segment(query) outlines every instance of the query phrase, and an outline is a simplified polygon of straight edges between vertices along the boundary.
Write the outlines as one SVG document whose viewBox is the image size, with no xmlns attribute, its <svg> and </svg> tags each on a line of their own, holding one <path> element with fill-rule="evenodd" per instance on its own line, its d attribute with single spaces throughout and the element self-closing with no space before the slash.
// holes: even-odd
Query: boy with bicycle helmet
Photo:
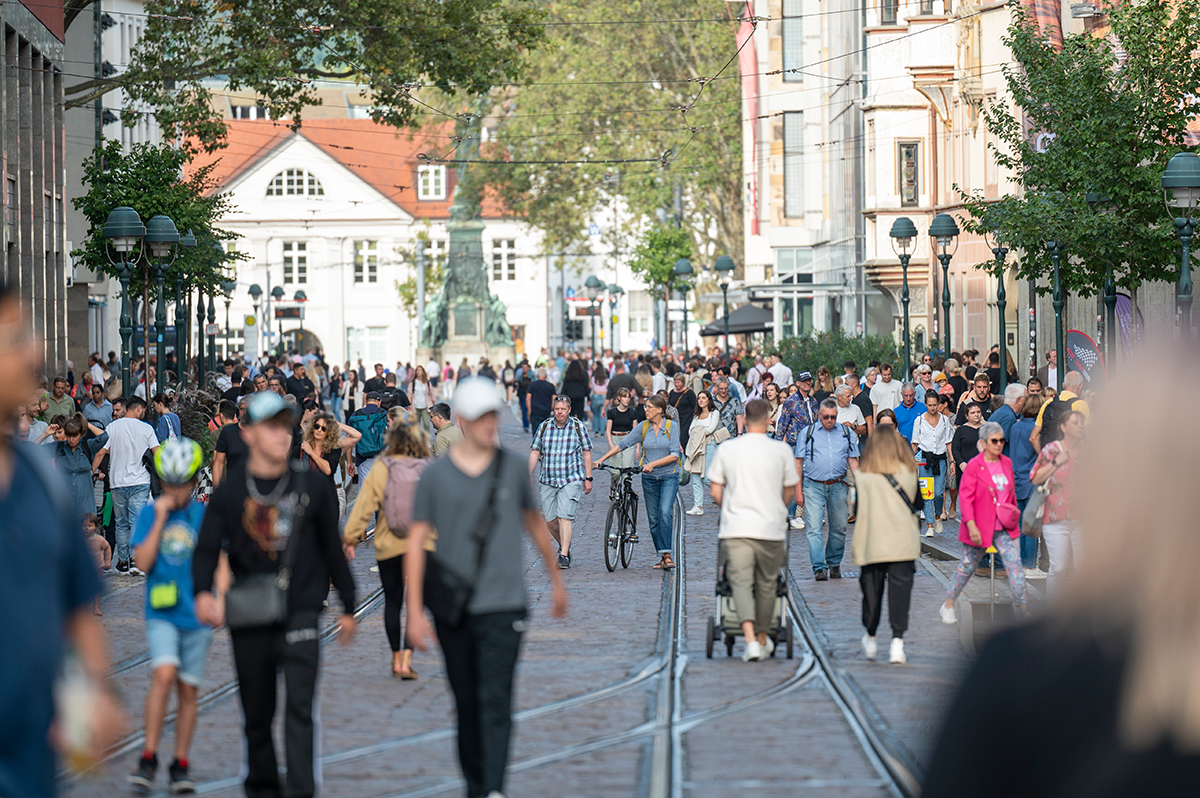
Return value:
<svg viewBox="0 0 1200 798">
<path fill-rule="evenodd" d="M 188 775 L 188 751 L 196 719 L 198 687 L 203 677 L 213 630 L 197 620 L 193 602 L 192 559 L 205 507 L 192 498 L 203 459 L 203 450 L 195 441 L 181 437 L 165 441 L 154 453 L 154 463 L 162 485 L 162 494 L 139 514 L 132 537 L 138 563 L 146 574 L 146 635 L 151 659 L 152 683 L 146 699 L 144 748 L 136 771 L 127 778 L 137 793 L 150 794 L 158 764 L 157 749 L 172 685 L 177 689 L 179 705 L 174 756 L 168 770 L 168 787 L 172 794 L 194 791 L 195 785 Z"/>
</svg>

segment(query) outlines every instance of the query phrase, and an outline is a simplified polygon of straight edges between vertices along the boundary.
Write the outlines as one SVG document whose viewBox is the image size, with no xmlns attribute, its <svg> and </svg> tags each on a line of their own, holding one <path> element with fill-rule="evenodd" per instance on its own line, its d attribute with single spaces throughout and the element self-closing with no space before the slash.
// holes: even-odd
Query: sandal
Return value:
<svg viewBox="0 0 1200 798">
<path fill-rule="evenodd" d="M 652 566 L 657 569 L 668 570 L 672 570 L 675 566 L 671 559 L 670 555 L 664 555 L 660 562 Z"/>
</svg>

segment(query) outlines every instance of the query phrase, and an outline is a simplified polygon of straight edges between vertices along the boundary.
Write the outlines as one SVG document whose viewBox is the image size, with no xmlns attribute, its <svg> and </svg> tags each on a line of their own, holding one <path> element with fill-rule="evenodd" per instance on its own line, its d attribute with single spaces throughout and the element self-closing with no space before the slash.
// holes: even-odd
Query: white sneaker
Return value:
<svg viewBox="0 0 1200 798">
<path fill-rule="evenodd" d="M 951 625 L 957 623 L 955 611 L 953 607 L 947 607 L 943 604 L 939 607 L 939 611 L 941 619 L 944 624 Z"/>
<path fill-rule="evenodd" d="M 142 570 L 135 565 L 131 565 L 128 572 L 129 575 L 141 577 L 147 575 Z"/>
<path fill-rule="evenodd" d="M 934 531 L 939 535 L 943 530 L 943 523 L 940 517 L 935 520 L 934 527 Z"/>
<path fill-rule="evenodd" d="M 904 650 L 903 639 L 894 637 L 891 642 L 890 651 L 890 658 L 889 660 L 891 664 L 906 664 L 906 656 Z"/>
<path fill-rule="evenodd" d="M 921 520 L 925 520 L 925 514 L 923 510 L 919 510 L 918 513 L 919 517 Z"/>
<path fill-rule="evenodd" d="M 697 516 L 701 516 L 705 513 L 702 508 L 698 506 L 694 506 L 686 511 L 686 515 Z"/>
<path fill-rule="evenodd" d="M 867 660 L 873 661 L 877 658 L 878 646 L 877 638 L 864 633 L 861 641 L 865 654 Z"/>
<path fill-rule="evenodd" d="M 1027 569 L 1024 570 L 1025 580 L 1036 579 L 1045 579 L 1048 575 L 1047 573 L 1039 568 Z"/>
<path fill-rule="evenodd" d="M 761 660 L 765 660 L 771 657 L 775 649 L 775 645 L 772 639 L 768 636 L 765 643 L 762 646 L 762 653 Z"/>
<path fill-rule="evenodd" d="M 805 523 L 803 517 L 797 516 L 791 520 L 789 525 L 791 529 L 796 530 L 800 530 L 805 529 Z"/>
<path fill-rule="evenodd" d="M 933 527 L 928 527 L 925 533 L 925 537 L 929 537 L 930 538 L 935 536 L 936 534 Z"/>
<path fill-rule="evenodd" d="M 744 654 L 742 656 L 743 663 L 762 659 L 763 647 L 755 640 L 750 640 L 746 642 Z"/>
</svg>

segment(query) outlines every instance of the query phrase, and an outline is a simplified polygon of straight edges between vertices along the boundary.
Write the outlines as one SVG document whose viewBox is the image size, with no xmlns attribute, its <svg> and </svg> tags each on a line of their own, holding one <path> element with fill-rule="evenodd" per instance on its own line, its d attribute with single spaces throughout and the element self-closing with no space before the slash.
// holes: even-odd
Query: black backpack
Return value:
<svg viewBox="0 0 1200 798">
<path fill-rule="evenodd" d="M 1045 408 L 1042 412 L 1042 419 L 1040 440 L 1042 445 L 1062 439 L 1061 423 L 1066 414 L 1072 410 L 1074 403 L 1081 400 L 1077 398 L 1066 400 L 1055 398 Z"/>
</svg>

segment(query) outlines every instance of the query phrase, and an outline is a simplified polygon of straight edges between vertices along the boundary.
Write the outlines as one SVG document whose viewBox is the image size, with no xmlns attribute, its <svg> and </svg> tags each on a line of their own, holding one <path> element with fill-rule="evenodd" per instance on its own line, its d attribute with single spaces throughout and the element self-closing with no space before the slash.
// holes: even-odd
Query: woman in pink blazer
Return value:
<svg viewBox="0 0 1200 798">
<path fill-rule="evenodd" d="M 1017 539 L 1020 533 L 1016 507 L 1013 467 L 1010 459 L 1002 454 L 1005 438 L 1003 428 L 996 422 L 986 422 L 979 430 L 979 454 L 962 467 L 959 484 L 959 503 L 962 519 L 959 529 L 959 539 L 964 544 L 962 558 L 950 587 L 946 601 L 940 609 L 941 618 L 945 624 L 957 623 L 954 604 L 989 546 L 995 546 L 1005 565 L 1015 603 L 1022 615 L 1028 613 L 1024 577 Z"/>
</svg>

